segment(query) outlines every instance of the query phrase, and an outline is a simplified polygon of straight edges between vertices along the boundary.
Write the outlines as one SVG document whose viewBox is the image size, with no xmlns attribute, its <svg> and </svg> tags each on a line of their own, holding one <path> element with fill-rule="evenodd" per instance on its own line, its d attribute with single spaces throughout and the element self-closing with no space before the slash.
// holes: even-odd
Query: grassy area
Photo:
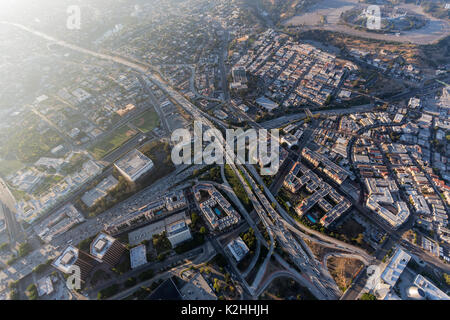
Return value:
<svg viewBox="0 0 450 320">
<path fill-rule="evenodd" d="M 65 176 L 70 175 L 80 170 L 85 162 L 85 161 L 89 160 L 88 156 L 84 154 L 80 153 L 76 153 L 78 154 L 75 154 L 70 158 L 69 163 L 65 163 L 62 167 L 60 173 Z"/>
<path fill-rule="evenodd" d="M 151 141 L 139 149 L 139 150 L 153 161 L 154 167 L 149 175 L 143 177 L 139 183 L 141 187 L 145 187 L 150 185 L 160 178 L 164 177 L 174 171 L 175 167 L 171 159 L 171 151 L 170 146 L 167 142 L 163 141 Z"/>
<path fill-rule="evenodd" d="M 23 166 L 23 165 L 20 161 L 16 160 L 0 160 L 0 175 L 5 177 L 20 170 Z"/>
<path fill-rule="evenodd" d="M 111 134 L 89 148 L 89 152 L 97 159 L 101 159 L 106 155 L 119 147 L 136 135 L 137 133 L 135 130 L 131 129 L 126 125 L 124 125 L 116 130 Z"/>
<path fill-rule="evenodd" d="M 248 212 L 250 212 L 251 211 L 253 207 L 249 198 L 244 188 L 239 179 L 235 174 L 233 170 L 229 165 L 225 165 L 225 175 L 233 190 Z"/>
<path fill-rule="evenodd" d="M 132 122 L 134 126 L 136 126 L 141 132 L 146 133 L 152 130 L 158 126 L 159 124 L 159 118 L 157 114 L 154 110 L 148 110 L 141 115 Z"/>
<path fill-rule="evenodd" d="M 33 191 L 33 195 L 38 196 L 39 196 L 43 194 L 47 191 L 53 186 L 60 182 L 63 178 L 62 176 L 58 175 L 50 175 L 45 177 Z"/>
<path fill-rule="evenodd" d="M 31 163 L 36 161 L 41 157 L 48 154 L 52 148 L 64 142 L 63 140 L 56 130 L 50 128 L 42 129 L 38 127 L 41 120 L 36 114 L 27 114 L 21 123 L 19 130 L 16 126 L 4 131 L 0 140 L 0 154 L 4 159 L 6 156 L 10 157 L 14 155 L 18 161 L 25 163 Z"/>
</svg>

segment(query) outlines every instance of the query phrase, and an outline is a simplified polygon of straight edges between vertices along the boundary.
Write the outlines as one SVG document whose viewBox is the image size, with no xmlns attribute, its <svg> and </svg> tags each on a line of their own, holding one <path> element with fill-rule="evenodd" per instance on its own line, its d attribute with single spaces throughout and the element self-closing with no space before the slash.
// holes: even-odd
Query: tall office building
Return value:
<svg viewBox="0 0 450 320">
<path fill-rule="evenodd" d="M 92 242 L 90 246 L 90 255 L 94 257 L 97 261 L 102 262 L 106 262 L 111 266 L 115 266 L 119 261 L 123 254 L 126 249 L 122 243 L 113 237 L 104 233 L 99 233 L 95 239 Z"/>
<path fill-rule="evenodd" d="M 73 274 L 72 267 L 76 266 L 80 268 L 81 276 L 81 281 L 85 281 L 89 275 L 89 274 L 95 265 L 95 260 L 93 257 L 86 253 L 73 246 L 69 245 L 63 252 L 62 254 L 53 261 L 52 266 L 53 266 L 64 273 L 69 274 Z"/>
</svg>

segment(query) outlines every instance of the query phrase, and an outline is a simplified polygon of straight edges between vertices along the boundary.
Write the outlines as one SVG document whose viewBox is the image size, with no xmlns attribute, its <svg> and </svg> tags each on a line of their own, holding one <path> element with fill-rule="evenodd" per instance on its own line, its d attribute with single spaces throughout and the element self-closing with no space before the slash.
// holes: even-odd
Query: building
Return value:
<svg viewBox="0 0 450 320">
<path fill-rule="evenodd" d="M 27 193 L 32 193 L 33 191 L 38 185 L 45 177 L 45 175 L 41 172 L 37 170 L 33 169 L 29 169 L 23 172 L 19 172 L 10 182 L 18 189 Z"/>
<path fill-rule="evenodd" d="M 88 207 L 90 208 L 93 206 L 100 200 L 107 196 L 108 192 L 115 188 L 119 183 L 118 180 L 111 175 L 108 176 L 108 177 L 103 180 L 96 186 L 92 189 L 87 192 L 81 197 L 81 201 Z"/>
<path fill-rule="evenodd" d="M 277 108 L 278 108 L 279 105 L 271 100 L 263 96 L 257 99 L 256 98 L 256 103 L 260 106 L 267 110 L 267 111 L 271 111 Z"/>
<path fill-rule="evenodd" d="M 368 196 L 365 205 L 376 213 L 393 227 L 394 229 L 400 227 L 408 218 L 410 213 L 406 203 L 402 201 L 393 199 L 391 192 L 397 192 L 398 188 L 394 180 L 387 179 L 365 178 L 365 182 L 368 192 Z"/>
<path fill-rule="evenodd" d="M 150 171 L 153 167 L 153 161 L 149 158 L 136 149 L 135 149 L 116 162 L 114 165 L 117 169 L 124 177 L 130 181 L 135 182 L 144 175 Z"/>
<path fill-rule="evenodd" d="M 247 83 L 246 68 L 242 66 L 237 66 L 239 67 L 234 67 L 232 70 L 232 76 L 233 80 L 230 84 L 230 89 L 233 90 L 240 92 L 238 91 L 243 91 L 248 89 Z"/>
<path fill-rule="evenodd" d="M 86 253 L 73 246 L 69 245 L 62 253 L 59 257 L 58 257 L 52 262 L 52 266 L 66 274 L 73 274 L 73 268 L 79 267 L 81 275 L 81 281 L 85 281 L 96 263 L 93 257 Z"/>
<path fill-rule="evenodd" d="M 400 248 L 398 248 L 391 259 L 389 263 L 381 275 L 381 278 L 384 282 L 392 287 L 394 287 L 405 268 L 411 258 L 411 256 Z"/>
<path fill-rule="evenodd" d="M 286 143 L 286 145 L 290 148 L 291 148 L 298 143 L 298 138 L 291 134 L 287 134 L 282 137 L 281 138 L 281 144 Z"/>
<path fill-rule="evenodd" d="M 241 83 L 243 84 L 247 83 L 246 69 L 242 66 L 237 66 L 232 69 L 232 72 L 233 82 Z"/>
<path fill-rule="evenodd" d="M 67 204 L 56 212 L 48 217 L 38 224 L 33 227 L 34 231 L 38 235 L 40 239 L 47 243 L 51 242 L 56 237 L 61 235 L 76 225 L 81 223 L 85 221 L 85 219 L 81 213 L 71 204 Z"/>
<path fill-rule="evenodd" d="M 171 244 L 173 248 L 182 243 L 191 239 L 192 239 L 192 234 L 191 236 L 190 230 L 184 218 L 171 224 L 166 227 L 166 233 L 167 237 Z"/>
<path fill-rule="evenodd" d="M 187 227 L 191 222 L 190 218 L 186 215 L 185 210 L 181 212 L 172 214 L 164 218 L 133 231 L 128 234 L 129 244 L 133 246 L 138 244 L 145 240 L 152 240 L 153 235 L 161 234 L 164 232 L 169 235 L 169 228 L 174 225 L 178 223 L 184 222 Z M 177 242 L 177 240 L 187 236 L 187 234 L 180 225 L 180 229 L 175 228 L 173 235 L 174 235 L 174 242 Z M 175 236 L 177 232 L 176 231 L 182 232 L 182 234 L 177 237 Z"/>
<path fill-rule="evenodd" d="M 198 183 L 193 188 L 193 192 L 199 208 L 208 224 L 211 230 L 222 230 L 240 222 L 240 216 L 237 212 L 218 190 L 213 185 L 205 183 Z"/>
<path fill-rule="evenodd" d="M 183 278 L 186 278 L 187 282 L 180 288 L 180 292 L 183 300 L 217 300 L 217 297 L 213 290 L 208 283 L 204 278 L 201 273 L 189 270 L 184 272 L 183 273 Z"/>
<path fill-rule="evenodd" d="M 182 190 L 167 193 L 135 211 L 118 217 L 114 220 L 110 222 L 105 226 L 105 230 L 108 234 L 115 235 L 131 228 L 135 228 L 144 223 L 154 220 L 159 220 L 169 215 L 170 215 L 176 211 L 181 209 L 187 206 L 187 202 Z"/>
<path fill-rule="evenodd" d="M 172 276 L 172 277 L 166 280 L 161 284 L 152 292 L 148 298 L 148 300 L 164 300 L 164 301 L 168 300 L 173 301 L 182 300 L 182 296 L 174 281 L 174 276 Z"/>
<path fill-rule="evenodd" d="M 427 279 L 421 275 L 419 273 L 414 280 L 414 285 L 418 288 L 422 290 L 427 300 L 450 300 L 450 297 L 432 283 Z"/>
<path fill-rule="evenodd" d="M 42 278 L 37 281 L 36 285 L 38 292 L 38 294 L 41 298 L 41 296 L 48 295 L 52 294 L 54 291 L 54 289 L 52 281 L 51 276 L 47 276 Z"/>
<path fill-rule="evenodd" d="M 130 249 L 130 255 L 131 269 L 134 269 L 146 264 L 147 262 L 146 250 L 146 246 L 143 244 L 137 246 Z"/>
<path fill-rule="evenodd" d="M 302 151 L 301 156 L 306 160 L 315 167 L 316 167 L 320 170 L 331 179 L 337 183 L 342 184 L 350 174 L 346 170 L 337 165 L 332 161 L 325 156 L 315 151 L 310 150 L 309 148 L 305 147 Z"/>
<path fill-rule="evenodd" d="M 115 266 L 119 261 L 123 254 L 126 249 L 122 243 L 116 239 L 104 233 L 99 233 L 90 245 L 90 253 L 97 261 L 102 262 L 106 262 L 111 266 Z"/>
<path fill-rule="evenodd" d="M 295 208 L 296 213 L 300 216 L 304 215 L 317 204 L 324 213 L 319 222 L 325 227 L 328 228 L 351 207 L 351 202 L 341 195 L 327 183 L 321 180 L 315 173 L 299 162 L 296 162 L 289 173 L 284 180 L 283 185 L 294 194 L 304 187 L 312 195 L 306 198 L 302 201 Z M 313 219 L 309 216 L 308 215 L 309 220 Z"/>
<path fill-rule="evenodd" d="M 249 251 L 249 249 L 241 237 L 237 237 L 239 238 L 234 239 L 229 243 L 228 243 L 227 247 L 230 251 L 237 262 L 241 261 L 247 254 Z"/>
</svg>

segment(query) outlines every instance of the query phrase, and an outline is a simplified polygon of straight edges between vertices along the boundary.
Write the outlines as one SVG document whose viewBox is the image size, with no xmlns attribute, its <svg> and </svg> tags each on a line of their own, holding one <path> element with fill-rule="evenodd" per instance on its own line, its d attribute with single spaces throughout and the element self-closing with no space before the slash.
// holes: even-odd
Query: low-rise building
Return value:
<svg viewBox="0 0 450 320">
<path fill-rule="evenodd" d="M 114 165 L 117 169 L 124 177 L 130 181 L 135 182 L 144 175 L 150 171 L 153 167 L 153 161 L 149 158 L 136 149 L 135 149 L 116 162 Z"/>
<path fill-rule="evenodd" d="M 130 257 L 131 269 L 135 269 L 147 263 L 146 246 L 143 244 L 137 246 L 130 249 Z"/>
<path fill-rule="evenodd" d="M 419 274 L 415 277 L 414 284 L 416 286 L 424 292 L 426 298 L 430 300 L 450 300 L 450 298 L 448 295 L 438 288 L 431 282 L 423 276 Z"/>
<path fill-rule="evenodd" d="M 237 237 L 239 238 L 234 239 L 229 243 L 228 243 L 227 247 L 230 251 L 233 256 L 236 260 L 238 262 L 242 260 L 247 254 L 249 251 L 249 249 L 241 237 Z"/>
<path fill-rule="evenodd" d="M 392 287 L 394 287 L 405 268 L 411 258 L 411 256 L 400 248 L 398 248 L 395 252 L 389 263 L 381 275 L 381 278 L 384 282 Z"/>
<path fill-rule="evenodd" d="M 192 234 L 191 236 L 190 230 L 185 220 L 186 219 L 181 219 L 167 226 L 166 229 L 167 238 L 170 242 L 173 248 L 184 242 L 189 240 L 192 239 Z"/>
</svg>

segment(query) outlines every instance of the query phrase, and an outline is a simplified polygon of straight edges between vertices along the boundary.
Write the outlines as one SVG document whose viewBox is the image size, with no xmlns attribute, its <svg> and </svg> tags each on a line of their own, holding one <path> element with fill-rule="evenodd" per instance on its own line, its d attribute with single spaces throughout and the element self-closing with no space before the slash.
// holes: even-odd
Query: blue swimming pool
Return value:
<svg viewBox="0 0 450 320">
<path fill-rule="evenodd" d="M 316 221 L 313 217 L 308 214 L 307 217 L 312 223 L 316 223 Z"/>
<path fill-rule="evenodd" d="M 221 216 L 221 212 L 218 208 L 214 208 L 214 210 L 217 216 Z"/>
</svg>

